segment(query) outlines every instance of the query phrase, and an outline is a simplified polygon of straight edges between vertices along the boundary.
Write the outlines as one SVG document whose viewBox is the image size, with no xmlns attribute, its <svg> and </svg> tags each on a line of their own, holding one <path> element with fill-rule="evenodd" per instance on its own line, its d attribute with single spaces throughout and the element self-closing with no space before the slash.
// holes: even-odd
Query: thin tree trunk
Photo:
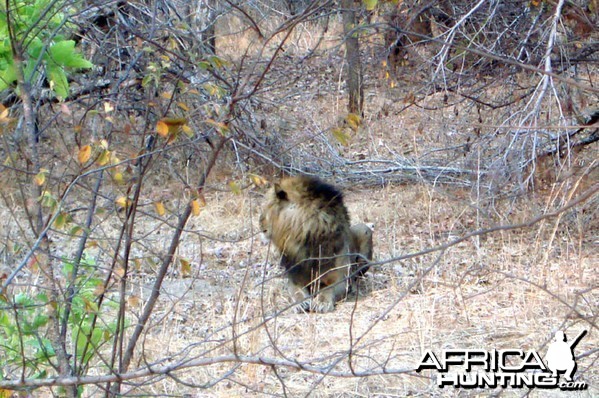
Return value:
<svg viewBox="0 0 599 398">
<path fill-rule="evenodd" d="M 362 67 L 360 57 L 359 39 L 357 31 L 355 30 L 356 22 L 355 4 L 353 0 L 342 0 L 341 4 L 342 10 L 342 19 L 344 30 L 346 53 L 346 58 L 348 66 L 347 83 L 349 94 L 349 98 L 348 109 L 350 113 L 357 114 L 361 116 L 363 112 L 363 82 Z"/>
<path fill-rule="evenodd" d="M 214 55 L 216 55 L 216 18 L 217 14 L 216 9 L 216 5 L 217 5 L 215 0 L 208 0 L 206 4 L 208 8 L 207 17 L 208 17 L 206 22 L 208 25 L 205 31 L 204 35 L 208 50 Z"/>
</svg>

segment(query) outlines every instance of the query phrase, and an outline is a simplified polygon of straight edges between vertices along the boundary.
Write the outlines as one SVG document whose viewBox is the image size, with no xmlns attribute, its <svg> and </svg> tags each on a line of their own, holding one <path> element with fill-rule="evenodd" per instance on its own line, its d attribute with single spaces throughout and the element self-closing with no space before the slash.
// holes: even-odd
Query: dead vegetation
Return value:
<svg viewBox="0 0 599 398">
<path fill-rule="evenodd" d="M 593 61 L 592 38 L 580 13 L 597 2 L 550 2 L 529 20 L 519 19 L 540 42 L 525 60 L 500 51 L 514 41 L 492 35 L 508 18 L 499 7 L 486 22 L 473 2 L 432 2 L 454 5 L 458 17 L 473 12 L 463 25 L 448 26 L 434 18 L 430 32 L 436 39 L 413 45 L 406 41 L 396 73 L 388 69 L 384 8 L 360 30 L 364 71 L 364 117 L 347 113 L 343 29 L 333 2 L 295 2 L 295 15 L 279 1 L 247 6 L 227 1 L 215 18 L 217 56 L 206 50 L 210 27 L 193 24 L 207 19 L 178 1 L 158 2 L 107 2 L 107 9 L 89 2 L 88 13 L 102 15 L 85 32 L 81 44 L 99 68 L 73 82 L 74 96 L 60 105 L 43 96 L 37 105 L 39 142 L 25 140 L 18 95 L 6 99 L 12 118 L 2 134 L 3 183 L 0 189 L 0 217 L 8 221 L 0 232 L 0 280 L 3 313 L 16 320 L 30 308 L 50 311 L 53 302 L 44 300 L 20 308 L 17 298 L 54 290 L 59 298 L 58 334 L 49 322 L 38 329 L 36 337 L 62 346 L 70 356 L 35 363 L 39 350 L 23 351 L 33 368 L 22 359 L 0 367 L 0 398 L 11 388 L 63 396 L 65 386 L 83 385 L 83 396 L 149 395 L 162 396 L 430 396 L 527 395 L 528 389 L 441 389 L 436 386 L 437 371 L 414 372 L 425 350 L 461 349 L 534 349 L 544 354 L 556 330 L 571 336 L 590 331 L 576 348 L 577 379 L 590 386 L 580 396 L 596 396 L 599 391 L 597 318 L 599 277 L 599 154 L 596 141 L 597 63 L 577 61 L 548 71 L 540 61 L 545 53 L 572 55 L 576 48 Z M 291 310 L 276 252 L 260 238 L 258 221 L 265 181 L 300 172 L 319 175 L 344 188 L 352 221 L 375 224 L 375 262 L 357 293 L 328 314 L 296 314 Z M 64 317 L 64 308 L 81 293 L 81 318 Z M 9 337 L 29 338 L 22 328 L 10 335 L 0 329 L 6 351 Z M 87 328 L 92 318 L 102 333 L 98 341 Z M 574 394 L 536 389 L 531 396 Z M 39 166 L 34 168 L 29 145 L 37 147 Z M 472 29 L 490 28 L 482 38 L 472 36 Z M 82 265 L 79 271 L 68 271 L 70 262 Z M 551 50 L 548 36 L 561 39 Z M 513 62 L 536 68 L 535 72 L 515 66 Z M 81 356 L 81 343 L 93 356 Z"/>
</svg>

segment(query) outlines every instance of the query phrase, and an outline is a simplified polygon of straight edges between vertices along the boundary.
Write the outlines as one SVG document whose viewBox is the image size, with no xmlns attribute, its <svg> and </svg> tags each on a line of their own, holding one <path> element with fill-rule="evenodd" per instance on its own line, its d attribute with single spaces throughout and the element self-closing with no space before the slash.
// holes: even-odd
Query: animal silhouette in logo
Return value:
<svg viewBox="0 0 599 398">
<path fill-rule="evenodd" d="M 553 377 L 557 377 L 559 372 L 565 372 L 566 381 L 571 381 L 577 367 L 574 356 L 574 348 L 586 333 L 588 331 L 584 330 L 569 344 L 563 331 L 557 331 L 555 334 L 554 341 L 549 344 L 545 359 L 546 359 L 547 366 L 551 371 Z"/>
<path fill-rule="evenodd" d="M 342 192 L 335 187 L 317 178 L 305 176 L 287 177 L 275 184 L 268 193 L 260 220 L 261 229 L 281 254 L 281 264 L 286 270 L 289 290 L 293 300 L 301 302 L 301 309 L 318 312 L 328 312 L 333 310 L 336 301 L 345 296 L 355 283 L 358 275 L 362 275 L 367 270 L 369 262 L 372 258 L 372 230 L 363 223 L 350 227 L 350 218 L 344 203 Z"/>
</svg>

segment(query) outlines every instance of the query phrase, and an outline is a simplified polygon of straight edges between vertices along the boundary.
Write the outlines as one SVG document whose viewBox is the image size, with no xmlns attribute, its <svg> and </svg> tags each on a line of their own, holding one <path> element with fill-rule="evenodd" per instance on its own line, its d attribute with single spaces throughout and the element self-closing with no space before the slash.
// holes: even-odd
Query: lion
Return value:
<svg viewBox="0 0 599 398">
<path fill-rule="evenodd" d="M 345 296 L 354 286 L 358 276 L 362 276 L 366 272 L 373 253 L 372 231 L 366 224 L 358 224 L 350 227 L 350 218 L 346 207 L 343 202 L 342 192 L 335 187 L 315 177 L 303 176 L 283 178 L 269 190 L 260 220 L 261 228 L 265 235 L 281 253 L 281 265 L 286 271 L 289 290 L 293 301 L 301 302 L 300 309 L 318 312 L 329 312 L 333 310 L 336 301 Z"/>
</svg>

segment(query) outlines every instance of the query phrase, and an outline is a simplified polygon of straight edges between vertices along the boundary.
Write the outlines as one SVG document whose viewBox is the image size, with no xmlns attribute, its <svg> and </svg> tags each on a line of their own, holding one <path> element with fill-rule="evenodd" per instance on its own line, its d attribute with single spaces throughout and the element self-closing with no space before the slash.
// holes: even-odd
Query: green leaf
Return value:
<svg viewBox="0 0 599 398">
<path fill-rule="evenodd" d="M 16 71 L 14 64 L 12 64 L 12 63 L 8 65 L 6 69 L 0 72 L 0 91 L 7 89 L 9 86 L 17 80 Z"/>
<path fill-rule="evenodd" d="M 42 53 L 42 51 L 44 48 L 44 43 L 37 37 L 35 37 L 28 46 L 27 49 L 27 53 L 32 60 L 35 61 L 32 63 L 35 63 Z"/>
<path fill-rule="evenodd" d="M 71 236 L 77 236 L 83 232 L 84 230 L 81 226 L 77 225 L 75 225 L 68 231 L 68 235 Z"/>
<path fill-rule="evenodd" d="M 68 262 L 64 261 L 66 262 L 63 262 L 63 267 L 62 272 L 65 277 L 69 279 L 71 277 L 74 267 L 72 263 Z"/>
<path fill-rule="evenodd" d="M 4 328 L 9 327 L 11 324 L 10 320 L 6 312 L 0 312 L 0 326 Z"/>
<path fill-rule="evenodd" d="M 69 216 L 68 213 L 64 212 L 60 212 L 58 216 L 56 218 L 54 222 L 54 227 L 58 229 L 61 229 L 65 227 L 69 220 Z"/>
<path fill-rule="evenodd" d="M 51 343 L 48 339 L 45 338 L 40 340 L 42 341 L 34 346 L 37 348 L 36 357 L 39 360 L 47 360 L 55 356 L 55 352 Z"/>
<path fill-rule="evenodd" d="M 41 196 L 37 199 L 41 202 L 42 206 L 54 209 L 58 203 L 57 199 L 49 192 L 47 191 L 43 191 Z"/>
<path fill-rule="evenodd" d="M 26 294 L 22 293 L 19 293 L 19 294 L 15 296 L 15 300 L 14 300 L 16 305 L 25 307 L 26 306 L 30 306 L 34 304 L 33 300 Z"/>
<path fill-rule="evenodd" d="M 49 300 L 48 301 L 48 297 L 45 293 L 41 293 L 35 296 L 36 300 L 42 303 L 47 304 Z"/>
<path fill-rule="evenodd" d="M 376 6 L 378 2 L 378 0 L 363 0 L 364 5 L 367 11 L 373 11 Z"/>
<path fill-rule="evenodd" d="M 56 43 L 49 48 L 49 54 L 52 60 L 57 64 L 65 67 L 74 68 L 90 68 L 94 65 L 83 58 L 80 54 L 75 51 L 75 40 L 65 40 Z"/>
<path fill-rule="evenodd" d="M 44 326 L 48 323 L 49 317 L 45 315 L 39 314 L 34 318 L 33 323 L 32 327 L 33 326 L 36 330 L 37 329 L 41 327 Z"/>
<path fill-rule="evenodd" d="M 46 69 L 48 78 L 51 84 L 52 89 L 60 99 L 65 99 L 68 95 L 69 89 L 69 85 L 65 71 L 62 67 L 52 62 L 47 65 Z"/>
<path fill-rule="evenodd" d="M 153 75 L 149 74 L 147 75 L 145 75 L 142 79 L 142 87 L 146 88 L 146 86 L 147 88 L 152 81 L 153 81 L 154 77 Z"/>
</svg>

